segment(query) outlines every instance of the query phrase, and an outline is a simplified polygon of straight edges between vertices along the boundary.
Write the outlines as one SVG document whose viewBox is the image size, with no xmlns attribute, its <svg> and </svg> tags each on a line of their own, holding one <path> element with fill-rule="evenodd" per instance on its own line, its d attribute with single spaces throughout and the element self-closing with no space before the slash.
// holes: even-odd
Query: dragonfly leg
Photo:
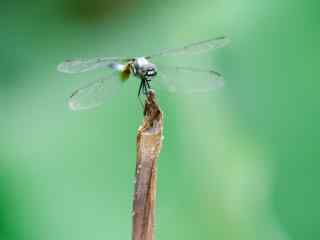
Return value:
<svg viewBox="0 0 320 240">
<path fill-rule="evenodd" d="M 148 83 L 152 81 L 150 80 L 146 80 L 146 84 L 149 90 L 150 89 L 151 89 L 150 83 Z"/>
<path fill-rule="evenodd" d="M 145 85 L 143 80 L 141 80 L 140 83 L 138 93 L 138 97 L 142 110 L 144 110 L 144 105 L 142 100 L 140 96 L 141 95 L 141 91 L 143 91 L 143 94 L 145 90 L 143 89 L 145 89 Z"/>
<path fill-rule="evenodd" d="M 147 88 L 146 80 L 144 80 L 144 95 L 147 95 L 148 91 L 148 86 Z"/>
<path fill-rule="evenodd" d="M 142 110 L 144 110 L 144 105 L 142 100 L 140 96 L 138 96 L 138 97 Z"/>
<path fill-rule="evenodd" d="M 146 95 L 146 86 L 145 79 L 141 79 L 141 81 L 139 91 L 139 95 L 140 95 L 142 91 L 143 95 Z"/>
<path fill-rule="evenodd" d="M 142 79 L 140 82 L 138 93 L 138 98 L 140 96 L 141 92 L 144 87 L 143 88 L 144 84 Z"/>
</svg>

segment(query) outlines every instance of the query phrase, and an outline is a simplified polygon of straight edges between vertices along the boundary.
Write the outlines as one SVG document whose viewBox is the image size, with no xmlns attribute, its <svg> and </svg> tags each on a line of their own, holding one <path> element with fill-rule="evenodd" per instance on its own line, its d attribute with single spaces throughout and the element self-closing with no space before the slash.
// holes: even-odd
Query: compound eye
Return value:
<svg viewBox="0 0 320 240">
<path fill-rule="evenodd" d="M 155 70 L 153 69 L 149 69 L 146 74 L 148 75 L 146 76 L 155 76 L 156 74 Z"/>
</svg>

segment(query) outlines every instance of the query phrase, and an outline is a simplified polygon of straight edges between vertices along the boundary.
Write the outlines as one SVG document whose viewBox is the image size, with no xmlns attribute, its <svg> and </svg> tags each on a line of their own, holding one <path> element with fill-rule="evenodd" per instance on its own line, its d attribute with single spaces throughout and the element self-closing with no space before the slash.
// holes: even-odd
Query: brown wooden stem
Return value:
<svg viewBox="0 0 320 240">
<path fill-rule="evenodd" d="M 157 168 L 157 159 L 160 153 L 163 137 L 163 115 L 158 104 L 156 103 L 155 92 L 151 90 L 148 94 L 145 104 L 144 115 L 144 119 L 142 125 L 139 127 L 137 137 L 137 160 L 136 164 L 135 187 L 133 206 L 133 223 L 132 240 L 154 240 L 155 211 L 156 193 L 157 186 L 156 184 L 157 176 L 156 172 Z"/>
</svg>

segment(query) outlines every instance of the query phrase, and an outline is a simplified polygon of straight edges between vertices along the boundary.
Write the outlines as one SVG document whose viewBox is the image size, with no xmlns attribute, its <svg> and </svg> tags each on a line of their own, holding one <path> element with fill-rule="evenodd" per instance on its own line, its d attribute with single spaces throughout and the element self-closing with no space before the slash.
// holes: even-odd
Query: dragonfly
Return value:
<svg viewBox="0 0 320 240">
<path fill-rule="evenodd" d="M 74 91 L 69 98 L 68 102 L 70 109 L 76 111 L 89 109 L 97 107 L 106 102 L 108 98 L 114 95 L 120 87 L 121 83 L 125 82 L 132 76 L 139 80 L 138 97 L 142 94 L 146 96 L 151 87 L 151 81 L 159 75 L 159 82 L 170 92 L 182 92 L 187 93 L 206 92 L 220 88 L 224 85 L 223 78 L 221 74 L 211 69 L 204 69 L 195 67 L 175 66 L 156 64 L 154 62 L 163 57 L 198 54 L 203 53 L 226 46 L 229 42 L 228 37 L 219 37 L 186 45 L 178 48 L 172 48 L 163 50 L 150 55 L 135 57 L 99 57 L 88 59 L 79 59 L 67 60 L 59 64 L 57 68 L 58 71 L 71 74 L 87 72 L 98 69 L 107 69 L 111 70 L 109 75 L 98 79 Z"/>
</svg>

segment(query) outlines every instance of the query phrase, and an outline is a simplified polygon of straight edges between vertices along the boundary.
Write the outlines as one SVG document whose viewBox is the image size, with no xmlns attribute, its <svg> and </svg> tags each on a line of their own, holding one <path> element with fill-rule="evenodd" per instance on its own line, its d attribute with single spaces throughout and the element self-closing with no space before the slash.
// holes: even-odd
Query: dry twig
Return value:
<svg viewBox="0 0 320 240">
<path fill-rule="evenodd" d="M 161 148 L 163 136 L 163 115 L 155 99 L 155 92 L 151 90 L 148 94 L 145 105 L 144 114 L 144 119 L 142 125 L 138 128 L 137 143 L 137 156 L 134 199 L 133 204 L 133 225 L 132 240 L 154 240 L 154 225 L 155 211 L 156 189 L 156 182 L 157 178 L 156 173 L 156 164 Z"/>
</svg>

